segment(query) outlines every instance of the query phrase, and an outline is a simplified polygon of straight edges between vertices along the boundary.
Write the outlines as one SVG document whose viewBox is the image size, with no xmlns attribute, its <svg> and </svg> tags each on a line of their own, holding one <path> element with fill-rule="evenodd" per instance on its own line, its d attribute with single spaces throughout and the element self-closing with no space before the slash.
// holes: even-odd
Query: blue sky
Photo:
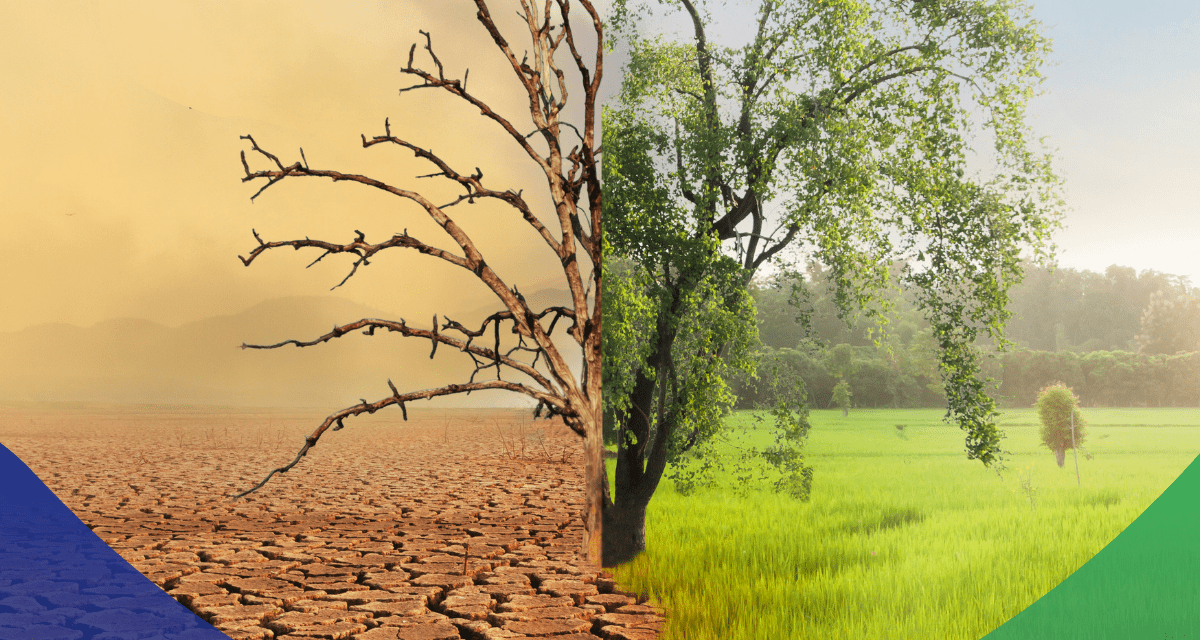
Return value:
<svg viewBox="0 0 1200 640">
<path fill-rule="evenodd" d="M 1060 167 L 1067 177 L 1068 227 L 1059 237 L 1062 265 L 1096 269 L 1112 263 L 1190 276 L 1193 285 L 1200 285 L 1200 131 L 1200 5 L 1186 2 L 1083 2 L 1076 0 L 1043 0 L 1034 4 L 1034 15 L 1047 26 L 1055 48 L 1045 87 L 1049 91 L 1032 104 L 1033 124 L 1059 147 Z"/>
</svg>

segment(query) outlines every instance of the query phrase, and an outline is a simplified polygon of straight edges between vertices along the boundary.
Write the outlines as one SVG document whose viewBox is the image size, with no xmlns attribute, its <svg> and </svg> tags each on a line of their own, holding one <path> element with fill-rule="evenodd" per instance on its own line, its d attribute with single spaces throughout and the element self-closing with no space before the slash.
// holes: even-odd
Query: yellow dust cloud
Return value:
<svg viewBox="0 0 1200 640">
<path fill-rule="evenodd" d="M 250 197 L 265 182 L 243 183 L 242 150 L 253 170 L 271 166 L 239 136 L 248 134 L 287 165 L 306 157 L 309 167 L 368 175 L 446 204 L 463 191 L 444 178 L 417 178 L 438 169 L 395 144 L 362 149 L 361 136 L 382 135 L 388 117 L 392 134 L 433 151 L 464 174 L 481 167 L 489 188 L 522 190 L 550 229 L 557 230 L 540 171 L 502 130 L 465 102 L 435 88 L 399 93 L 420 80 L 399 72 L 416 42 L 415 66 L 437 73 L 419 30 L 428 31 L 447 78 L 460 78 L 470 68 L 468 88 L 521 129 L 531 130 L 526 97 L 507 62 L 477 19 L 473 1 L 361 3 L 295 2 L 78 2 L 48 0 L 0 5 L 0 190 L 3 194 L 0 264 L 6 291 L 0 333 L 52 322 L 84 327 L 115 318 L 137 318 L 172 327 L 208 318 L 233 315 L 270 299 L 310 296 L 338 298 L 428 324 L 433 313 L 456 315 L 499 304 L 469 272 L 404 248 L 382 253 L 337 291 L 329 292 L 349 271 L 353 258 L 333 255 L 307 270 L 320 251 L 270 251 L 247 269 L 238 258 L 256 247 L 251 228 L 268 241 L 306 237 L 348 243 L 359 229 L 373 242 L 404 230 L 428 244 L 459 250 L 416 203 L 358 184 L 295 178 L 274 185 L 252 203 Z M 493 203 L 464 204 L 449 209 L 505 281 L 526 291 L 565 287 L 555 256 L 513 209 Z M 519 57 L 530 41 L 511 4 L 494 1 L 493 13 Z M 579 114 L 580 91 L 571 94 Z"/>
</svg>

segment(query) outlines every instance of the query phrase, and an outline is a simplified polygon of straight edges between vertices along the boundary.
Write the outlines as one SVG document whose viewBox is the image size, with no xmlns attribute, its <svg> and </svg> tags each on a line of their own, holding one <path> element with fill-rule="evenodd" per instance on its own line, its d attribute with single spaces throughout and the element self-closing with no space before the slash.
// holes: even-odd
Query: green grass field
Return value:
<svg viewBox="0 0 1200 640">
<path fill-rule="evenodd" d="M 803 504 L 773 492 L 769 480 L 743 498 L 734 493 L 732 475 L 718 476 L 718 486 L 681 497 L 665 476 L 649 506 L 646 524 L 647 552 L 614 573 L 623 587 L 649 594 L 669 609 L 667 639 L 808 638 L 826 640 L 927 638 L 977 640 L 1026 608 L 1082 566 L 1144 511 L 1200 453 L 1200 409 L 1087 409 L 1088 436 L 1083 446 L 1095 459 L 1078 456 L 1082 487 L 1077 486 L 1074 458 L 1069 450 L 1063 469 L 1039 442 L 1037 413 L 1031 409 L 1004 411 L 1000 421 L 1009 467 L 1002 476 L 965 456 L 963 431 L 942 421 L 941 410 L 855 410 L 845 419 L 838 410 L 813 412 L 806 461 L 815 467 L 811 501 Z M 747 412 L 732 415 L 733 443 L 763 447 L 773 443 L 770 424 L 756 432 Z M 616 460 L 607 460 L 611 483 Z"/>
</svg>

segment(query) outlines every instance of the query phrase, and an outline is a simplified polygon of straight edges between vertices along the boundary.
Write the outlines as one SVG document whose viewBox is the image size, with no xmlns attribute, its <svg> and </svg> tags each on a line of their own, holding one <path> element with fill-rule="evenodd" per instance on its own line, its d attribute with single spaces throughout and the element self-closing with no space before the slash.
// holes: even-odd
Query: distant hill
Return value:
<svg viewBox="0 0 1200 640">
<path fill-rule="evenodd" d="M 444 347 L 430 360 L 431 343 L 381 331 L 370 337 L 353 334 L 304 349 L 289 345 L 271 350 L 239 349 L 240 344 L 274 344 L 288 339 L 311 340 L 329 332 L 333 326 L 365 318 L 401 319 L 400 315 L 336 297 L 291 297 L 268 300 L 235 315 L 212 317 L 173 328 L 145 320 L 129 318 L 110 319 L 85 328 L 64 324 L 44 324 L 0 335 L 0 400 L 271 406 L 342 407 L 366 397 L 370 402 L 390 394 L 386 381 L 390 378 L 401 393 L 466 381 L 473 367 L 470 357 Z M 520 398 L 504 391 L 436 399 L 429 406 L 521 406 Z M 559 304 L 559 291 L 538 291 L 526 297 L 535 304 Z M 482 310 L 451 318 L 469 327 L 487 316 Z M 432 317 L 406 318 L 410 326 L 430 329 Z M 566 351 L 567 358 L 578 358 L 577 347 Z M 477 375 L 476 380 L 491 379 L 495 373 Z"/>
</svg>

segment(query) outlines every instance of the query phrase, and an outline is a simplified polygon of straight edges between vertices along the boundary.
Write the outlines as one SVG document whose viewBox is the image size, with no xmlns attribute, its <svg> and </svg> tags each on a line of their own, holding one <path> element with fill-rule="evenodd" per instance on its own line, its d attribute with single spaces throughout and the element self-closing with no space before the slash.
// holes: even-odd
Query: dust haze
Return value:
<svg viewBox="0 0 1200 640">
<path fill-rule="evenodd" d="M 122 402 L 193 402 L 265 406 L 302 401 L 305 406 L 357 400 L 372 391 L 384 396 L 388 376 L 404 391 L 462 379 L 472 370 L 467 356 L 443 352 L 430 361 L 428 343 L 379 334 L 300 350 L 242 351 L 236 345 L 257 340 L 312 339 L 366 311 L 423 328 L 437 312 L 469 325 L 502 306 L 473 275 L 436 259 L 400 249 L 382 253 L 340 288 L 330 291 L 348 272 L 353 258 L 334 255 L 307 269 L 319 251 L 275 251 L 244 267 L 238 258 L 256 247 L 251 228 L 270 241 L 309 237 L 345 243 L 360 229 L 371 242 L 404 231 L 434 246 L 457 248 L 415 203 L 357 185 L 292 178 L 250 202 L 261 183 L 244 184 L 239 152 L 251 148 L 239 136 L 249 134 L 286 164 L 299 160 L 302 147 L 310 167 L 368 175 L 447 203 L 462 191 L 445 179 L 416 179 L 434 170 L 400 147 L 362 149 L 360 136 L 382 135 L 386 117 L 394 135 L 430 149 L 462 171 L 479 167 L 492 188 L 520 190 L 556 232 L 541 174 L 505 133 L 463 102 L 436 90 L 397 92 L 415 82 L 399 72 L 413 43 L 419 44 L 413 66 L 434 70 L 418 30 L 429 31 L 448 78 L 470 69 L 469 90 L 524 128 L 528 113 L 510 68 L 476 19 L 473 2 L 349 5 L 309 2 L 212 3 L 188 2 L 83 3 L 59 1 L 5 4 L 0 10 L 0 76 L 7 87 L 0 110 L 0 188 L 7 195 L 0 233 L 9 241 L 0 256 L 8 304 L 0 320 L 1 400 L 86 400 Z M 534 231 L 507 207 L 481 201 L 449 210 L 507 284 L 559 304 L 562 267 Z M 495 12 L 502 28 L 514 26 L 512 12 Z M 522 32 L 510 28 L 505 32 L 519 53 Z M 266 167 L 264 158 L 248 152 L 251 169 Z"/>
</svg>

